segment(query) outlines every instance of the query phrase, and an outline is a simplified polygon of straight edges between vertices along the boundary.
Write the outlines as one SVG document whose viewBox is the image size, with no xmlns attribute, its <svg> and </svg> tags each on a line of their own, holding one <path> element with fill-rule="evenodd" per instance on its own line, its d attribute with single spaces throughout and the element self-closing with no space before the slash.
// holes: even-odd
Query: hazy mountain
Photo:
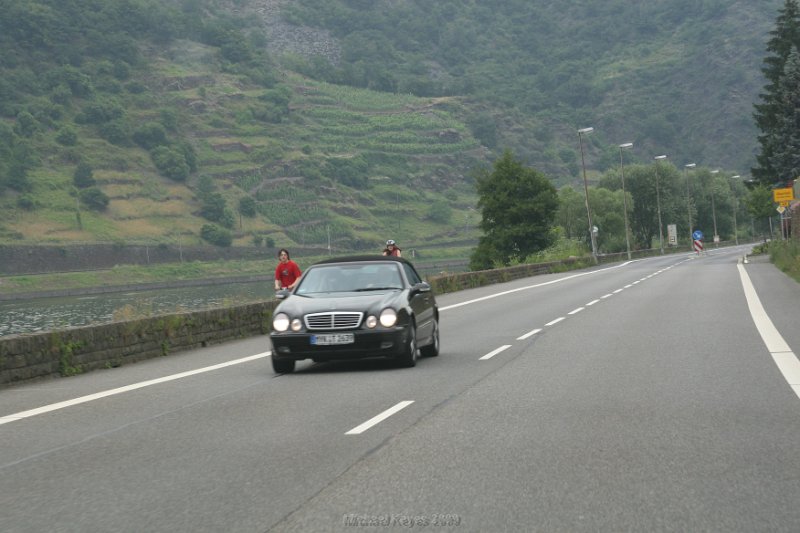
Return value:
<svg viewBox="0 0 800 533">
<path fill-rule="evenodd" d="M 766 41 L 781 1 L 751 2 L 680 0 L 631 3 L 620 0 L 552 2 L 533 0 L 0 0 L 0 240 L 22 241 L 202 242 L 264 243 L 326 245 L 329 239 L 337 249 L 374 247 L 391 234 L 406 242 L 444 244 L 475 242 L 477 218 L 470 172 L 508 147 L 559 185 L 579 179 L 576 128 L 593 126 L 586 158 L 592 180 L 615 163 L 617 143 L 634 141 L 633 155 L 644 161 L 665 152 L 672 160 L 748 172 L 756 144 L 751 108 L 763 84 L 760 69 Z"/>
</svg>

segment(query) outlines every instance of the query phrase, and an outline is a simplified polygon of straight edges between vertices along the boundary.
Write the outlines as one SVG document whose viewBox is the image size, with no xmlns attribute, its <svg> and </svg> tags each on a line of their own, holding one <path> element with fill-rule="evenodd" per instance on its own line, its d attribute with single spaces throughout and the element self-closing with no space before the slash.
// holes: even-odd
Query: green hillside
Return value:
<svg viewBox="0 0 800 533">
<path fill-rule="evenodd" d="M 635 141 L 634 155 L 643 161 L 666 151 L 675 162 L 686 160 L 748 172 L 755 146 L 752 105 L 762 84 L 759 68 L 767 35 L 779 3 L 656 1 L 641 5 L 621 1 L 553 3 L 539 0 L 498 0 L 491 4 L 451 0 L 398 2 L 377 0 L 0 0 L 0 175 L 0 242 L 110 241 L 124 243 L 159 242 L 332 246 L 338 249 L 375 249 L 390 235 L 405 244 L 468 248 L 477 238 L 472 171 L 508 147 L 560 186 L 579 178 L 576 127 L 595 126 L 586 155 L 591 177 L 614 165 L 618 142 Z"/>
</svg>

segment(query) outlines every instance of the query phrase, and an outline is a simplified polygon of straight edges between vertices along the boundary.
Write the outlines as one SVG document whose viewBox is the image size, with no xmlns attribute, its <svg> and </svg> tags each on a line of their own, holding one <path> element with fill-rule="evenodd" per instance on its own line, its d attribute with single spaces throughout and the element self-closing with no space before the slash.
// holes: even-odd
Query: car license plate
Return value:
<svg viewBox="0 0 800 533">
<path fill-rule="evenodd" d="M 330 334 L 312 335 L 309 342 L 313 345 L 337 345 L 354 343 L 354 334 L 350 333 L 343 333 L 339 334 Z"/>
</svg>

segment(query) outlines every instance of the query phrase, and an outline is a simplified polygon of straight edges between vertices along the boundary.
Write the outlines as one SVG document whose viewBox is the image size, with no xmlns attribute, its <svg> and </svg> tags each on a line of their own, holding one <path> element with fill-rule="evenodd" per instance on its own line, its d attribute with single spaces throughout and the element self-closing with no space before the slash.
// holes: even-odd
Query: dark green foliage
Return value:
<svg viewBox="0 0 800 533">
<path fill-rule="evenodd" d="M 33 211 L 36 206 L 36 202 L 32 195 L 24 194 L 19 196 L 17 200 L 17 206 L 22 209 L 28 211 Z"/>
<path fill-rule="evenodd" d="M 120 146 L 129 146 L 131 142 L 130 123 L 124 118 L 120 118 L 109 121 L 98 128 L 98 132 L 102 138 L 115 145 Z"/>
<path fill-rule="evenodd" d="M 767 45 L 767 50 L 770 54 L 764 60 L 763 72 L 767 82 L 761 95 L 761 102 L 755 105 L 754 115 L 757 126 L 761 133 L 758 137 L 761 152 L 756 155 L 757 165 L 751 170 L 756 182 L 771 186 L 784 179 L 785 169 L 775 167 L 777 150 L 783 149 L 780 145 L 782 135 L 777 132 L 785 125 L 783 116 L 787 111 L 786 106 L 781 104 L 782 94 L 782 82 L 786 72 L 786 64 L 793 49 L 800 48 L 800 7 L 797 0 L 785 0 L 784 6 L 779 12 L 774 29 L 770 33 L 771 37 Z"/>
<path fill-rule="evenodd" d="M 77 133 L 74 128 L 69 126 L 65 126 L 60 129 L 56 135 L 56 141 L 60 144 L 64 146 L 75 146 L 77 143 Z"/>
<path fill-rule="evenodd" d="M 39 127 L 37 121 L 32 114 L 26 111 L 22 111 L 16 116 L 15 133 L 22 137 L 32 137 Z"/>
<path fill-rule="evenodd" d="M 151 151 L 151 159 L 161 174 L 175 181 L 185 181 L 190 172 L 190 168 L 183 153 L 164 146 L 160 146 Z"/>
<path fill-rule="evenodd" d="M 427 211 L 427 218 L 434 222 L 442 224 L 450 224 L 452 217 L 452 210 L 447 202 L 443 200 L 439 200 L 431 203 Z"/>
<path fill-rule="evenodd" d="M 789 187 L 793 186 L 793 180 L 800 177 L 800 50 L 795 46 L 786 61 L 784 75 L 778 83 L 778 97 L 775 102 L 776 118 L 774 129 L 770 137 L 771 151 L 770 165 L 774 172 L 774 176 L 778 183 Z"/>
<path fill-rule="evenodd" d="M 167 145 L 167 137 L 165 127 L 159 123 L 153 122 L 148 122 L 137 128 L 134 132 L 132 137 L 135 143 L 145 149 L 150 150 L 159 146 Z"/>
<path fill-rule="evenodd" d="M 77 166 L 73 174 L 73 184 L 79 188 L 85 188 L 93 186 L 96 182 L 93 176 L 93 168 L 87 162 L 80 162 Z"/>
<path fill-rule="evenodd" d="M 75 121 L 80 124 L 94 124 L 99 125 L 123 117 L 125 112 L 123 107 L 117 102 L 110 98 L 103 98 L 96 101 L 90 102 L 85 105 L 80 113 L 75 117 Z"/>
<path fill-rule="evenodd" d="M 106 194 L 96 187 L 90 187 L 80 192 L 80 201 L 89 208 L 98 211 L 104 211 L 107 207 L 110 200 Z"/>
<path fill-rule="evenodd" d="M 328 177 L 346 185 L 357 188 L 366 188 L 368 181 L 368 174 L 369 166 L 366 160 L 361 156 L 350 158 L 328 158 L 322 173 Z"/>
<path fill-rule="evenodd" d="M 217 246 L 224 247 L 231 246 L 233 238 L 231 232 L 214 224 L 204 224 L 201 229 L 201 237 L 208 242 Z"/>
<path fill-rule="evenodd" d="M 224 198 L 219 192 L 213 192 L 204 196 L 200 214 L 203 217 L 213 222 L 222 222 L 224 218 L 226 207 L 226 203 Z"/>
<path fill-rule="evenodd" d="M 251 218 L 256 216 L 257 212 L 256 207 L 257 207 L 255 199 L 250 196 L 244 196 L 239 201 L 239 212 L 244 216 Z"/>
<path fill-rule="evenodd" d="M 482 215 L 480 226 L 484 233 L 472 260 L 476 266 L 492 262 L 508 265 L 512 259 L 523 260 L 528 256 L 549 246 L 552 242 L 551 228 L 558 205 L 558 198 L 555 188 L 545 176 L 534 169 L 523 166 L 507 149 L 494 164 L 492 173 L 485 170 L 477 177 L 478 206 Z"/>
<path fill-rule="evenodd" d="M 467 123 L 473 135 L 485 146 L 489 148 L 495 148 L 497 144 L 497 136 L 496 125 L 493 117 L 489 114 L 484 112 L 473 116 L 468 119 Z"/>
</svg>

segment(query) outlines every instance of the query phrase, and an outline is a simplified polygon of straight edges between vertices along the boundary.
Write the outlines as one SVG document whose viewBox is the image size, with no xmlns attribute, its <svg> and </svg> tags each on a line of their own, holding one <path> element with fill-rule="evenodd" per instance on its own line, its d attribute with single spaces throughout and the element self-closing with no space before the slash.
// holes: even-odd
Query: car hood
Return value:
<svg viewBox="0 0 800 533">
<path fill-rule="evenodd" d="M 403 291 L 391 290 L 387 291 L 378 291 L 363 293 L 339 293 L 334 295 L 326 293 L 322 293 L 311 295 L 291 295 L 276 308 L 275 313 L 283 312 L 293 317 L 312 313 L 342 311 L 353 311 L 376 314 L 386 307 L 393 307 L 398 310 L 404 305 Z"/>
</svg>

